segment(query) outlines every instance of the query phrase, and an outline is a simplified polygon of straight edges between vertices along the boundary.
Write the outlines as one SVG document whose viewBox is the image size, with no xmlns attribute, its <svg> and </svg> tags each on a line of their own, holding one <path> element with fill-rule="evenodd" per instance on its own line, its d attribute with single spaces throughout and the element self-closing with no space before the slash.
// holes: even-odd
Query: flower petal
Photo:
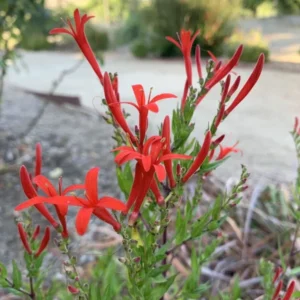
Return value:
<svg viewBox="0 0 300 300">
<path fill-rule="evenodd" d="M 98 207 L 109 208 L 109 209 L 118 210 L 122 210 L 126 209 L 126 205 L 118 199 L 112 197 L 106 196 L 101 198 L 100 198 L 97 204 Z"/>
<path fill-rule="evenodd" d="M 166 177 L 166 173 L 165 168 L 163 165 L 157 164 L 155 166 L 154 164 L 155 171 L 158 179 L 161 183 Z"/>
<path fill-rule="evenodd" d="M 42 160 L 42 150 L 41 145 L 42 144 L 38 143 L 36 145 L 36 150 L 35 167 L 35 176 L 39 175 L 41 174 Z"/>
<path fill-rule="evenodd" d="M 53 29 L 48 33 L 53 34 L 59 34 L 63 33 L 68 34 L 72 36 L 74 36 L 70 31 L 64 28 L 55 28 Z"/>
<path fill-rule="evenodd" d="M 78 233 L 79 235 L 83 235 L 86 231 L 92 214 L 94 209 L 92 208 L 83 208 L 81 209 L 80 209 L 76 217 L 75 225 Z"/>
<path fill-rule="evenodd" d="M 148 172 L 150 170 L 152 161 L 151 158 L 151 156 L 149 155 L 143 155 L 142 158 L 142 163 L 145 171 Z"/>
<path fill-rule="evenodd" d="M 145 106 L 145 95 L 143 86 L 139 84 L 135 85 L 132 85 L 132 88 L 135 95 L 135 97 L 139 107 L 143 106 L 144 104 Z"/>
<path fill-rule="evenodd" d="M 85 185 L 83 184 L 76 184 L 72 185 L 68 186 L 70 187 L 65 188 L 63 192 L 62 191 L 62 195 L 65 195 L 70 192 L 77 190 L 83 190 L 85 189 Z"/>
<path fill-rule="evenodd" d="M 144 107 L 148 108 L 147 109 L 155 113 L 156 113 L 160 110 L 159 109 L 156 103 L 150 103 Z"/>
<path fill-rule="evenodd" d="M 58 195 L 58 194 L 55 188 L 52 184 L 46 177 L 42 175 L 37 175 L 33 180 L 34 183 L 47 195 L 51 197 Z"/>
<path fill-rule="evenodd" d="M 23 164 L 20 169 L 20 179 L 23 190 L 28 199 L 38 196 L 37 195 L 36 191 L 32 183 L 28 172 L 26 167 Z"/>
<path fill-rule="evenodd" d="M 177 96 L 173 94 L 169 93 L 164 93 L 160 94 L 156 96 L 151 99 L 150 103 L 152 103 L 162 100 L 173 98 L 177 98 Z"/>
<path fill-rule="evenodd" d="M 86 192 L 88 200 L 92 203 L 97 203 L 98 197 L 98 175 L 100 168 L 96 167 L 89 170 L 86 175 L 85 182 Z"/>
<path fill-rule="evenodd" d="M 169 36 L 166 36 L 166 39 L 177 46 L 181 51 L 182 49 L 182 48 L 180 44 L 173 38 Z"/>
</svg>

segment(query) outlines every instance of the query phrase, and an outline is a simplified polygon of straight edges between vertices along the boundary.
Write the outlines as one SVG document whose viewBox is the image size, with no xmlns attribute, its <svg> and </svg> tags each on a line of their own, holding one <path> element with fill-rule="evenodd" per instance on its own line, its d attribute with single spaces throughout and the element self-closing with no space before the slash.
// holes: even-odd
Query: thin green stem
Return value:
<svg viewBox="0 0 300 300">
<path fill-rule="evenodd" d="M 5 281 L 11 286 L 9 287 L 29 297 L 31 297 L 31 294 L 28 292 L 20 288 L 18 288 L 18 289 L 14 287 L 13 283 L 7 278 L 5 278 Z"/>
</svg>

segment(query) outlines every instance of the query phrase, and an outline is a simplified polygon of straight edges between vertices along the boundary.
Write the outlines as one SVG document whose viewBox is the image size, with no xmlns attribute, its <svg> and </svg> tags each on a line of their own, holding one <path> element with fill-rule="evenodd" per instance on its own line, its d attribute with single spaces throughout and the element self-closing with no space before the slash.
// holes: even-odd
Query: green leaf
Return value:
<svg viewBox="0 0 300 300">
<path fill-rule="evenodd" d="M 116 171 L 118 181 L 120 189 L 124 194 L 127 198 L 129 196 L 131 188 L 133 181 L 132 171 L 130 165 L 130 163 L 128 163 L 122 168 L 117 168 Z"/>
<path fill-rule="evenodd" d="M 216 198 L 212 211 L 212 219 L 214 220 L 218 220 L 220 215 L 221 210 L 223 202 L 222 200 L 223 200 L 222 196 L 220 195 Z"/>
<path fill-rule="evenodd" d="M 17 289 L 21 288 L 22 284 L 22 276 L 21 272 L 18 267 L 15 261 L 14 260 L 12 261 L 13 267 L 12 277 L 13 283 L 13 288 Z"/>
<path fill-rule="evenodd" d="M 300 267 L 296 267 L 288 271 L 288 276 L 291 277 L 297 276 L 300 275 Z"/>
<path fill-rule="evenodd" d="M 151 295 L 151 297 L 153 300 L 156 299 L 160 299 L 166 293 L 173 283 L 177 275 L 178 274 L 176 274 L 172 276 L 165 281 L 157 284 L 154 287 L 154 289 Z"/>
<path fill-rule="evenodd" d="M 191 234 L 192 238 L 195 238 L 201 236 L 203 232 L 205 227 L 208 222 L 211 215 L 211 213 L 210 212 L 206 212 L 199 220 L 193 224 Z"/>
<path fill-rule="evenodd" d="M 149 277 L 152 278 L 157 277 L 157 276 L 162 274 L 164 272 L 168 271 L 171 266 L 170 264 L 165 264 L 167 265 L 164 265 L 157 267 L 156 268 L 151 270 L 148 274 Z"/>
<path fill-rule="evenodd" d="M 205 173 L 215 170 L 217 168 L 226 161 L 229 157 L 229 156 L 221 160 L 216 161 L 212 163 L 206 163 L 202 165 L 200 171 L 201 173 Z"/>
<path fill-rule="evenodd" d="M 7 276 L 7 270 L 4 264 L 0 262 L 0 278 L 6 278 Z"/>
</svg>

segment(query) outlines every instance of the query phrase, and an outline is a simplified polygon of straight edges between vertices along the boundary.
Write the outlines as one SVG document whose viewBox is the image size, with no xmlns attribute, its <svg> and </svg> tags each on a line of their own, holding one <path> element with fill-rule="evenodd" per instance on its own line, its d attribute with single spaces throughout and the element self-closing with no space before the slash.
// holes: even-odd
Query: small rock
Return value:
<svg viewBox="0 0 300 300">
<path fill-rule="evenodd" d="M 58 167 L 49 172 L 49 175 L 51 179 L 56 179 L 60 177 L 60 175 L 61 177 L 63 173 L 63 169 Z"/>
</svg>

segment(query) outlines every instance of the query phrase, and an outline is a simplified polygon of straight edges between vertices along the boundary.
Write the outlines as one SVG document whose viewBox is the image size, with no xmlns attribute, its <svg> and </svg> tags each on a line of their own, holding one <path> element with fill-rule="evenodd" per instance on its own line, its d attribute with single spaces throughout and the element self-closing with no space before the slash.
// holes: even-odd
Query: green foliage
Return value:
<svg viewBox="0 0 300 300">
<path fill-rule="evenodd" d="M 86 34 L 89 42 L 91 46 L 94 51 L 99 51 L 97 50 L 104 51 L 109 49 L 110 43 L 108 32 L 103 28 L 99 28 L 94 25 L 90 25 L 89 22 L 86 27 Z"/>
<path fill-rule="evenodd" d="M 172 0 L 152 0 L 148 6 L 142 8 L 134 15 L 133 20 L 128 19 L 125 32 L 128 32 L 127 36 L 130 37 L 132 31 L 132 37 L 137 38 L 143 37 L 149 43 L 149 50 L 153 55 L 161 57 L 170 57 L 179 55 L 180 51 L 177 47 L 166 40 L 164 36 L 172 36 L 182 28 L 190 29 L 194 32 L 200 28 L 201 34 L 196 42 L 200 43 L 205 55 L 207 50 L 211 50 L 217 54 L 222 52 L 223 43 L 231 34 L 240 11 L 240 0 L 218 0 L 206 1 L 190 0 L 186 1 Z"/>
<path fill-rule="evenodd" d="M 266 1 L 264 0 L 243 0 L 243 7 L 250 10 L 255 14 L 253 15 L 256 15 L 256 11 L 259 6 L 260 5 L 264 2 Z"/>
<path fill-rule="evenodd" d="M 278 0 L 277 2 L 277 6 L 280 13 L 283 14 L 299 14 L 300 12 L 300 0 Z"/>
<path fill-rule="evenodd" d="M 139 58 L 143 58 L 147 57 L 148 53 L 149 53 L 149 49 L 146 41 L 140 38 L 140 39 L 135 40 L 131 46 L 131 51 L 133 55 Z"/>
<path fill-rule="evenodd" d="M 253 30 L 247 33 L 238 32 L 233 35 L 230 39 L 227 44 L 226 50 L 226 54 L 230 57 L 233 55 L 239 45 L 243 43 L 244 47 L 243 52 L 240 60 L 246 62 L 256 62 L 260 54 L 264 53 L 265 57 L 265 61 L 269 61 L 270 56 L 270 52 L 269 48 L 267 44 L 263 39 L 262 35 L 259 31 Z"/>
<path fill-rule="evenodd" d="M 274 292 L 273 276 L 274 272 L 273 273 L 274 267 L 274 265 L 270 262 L 263 259 L 261 259 L 260 262 L 259 267 L 259 271 L 262 277 L 263 277 L 263 281 L 264 295 L 264 300 L 271 300 Z"/>
</svg>

